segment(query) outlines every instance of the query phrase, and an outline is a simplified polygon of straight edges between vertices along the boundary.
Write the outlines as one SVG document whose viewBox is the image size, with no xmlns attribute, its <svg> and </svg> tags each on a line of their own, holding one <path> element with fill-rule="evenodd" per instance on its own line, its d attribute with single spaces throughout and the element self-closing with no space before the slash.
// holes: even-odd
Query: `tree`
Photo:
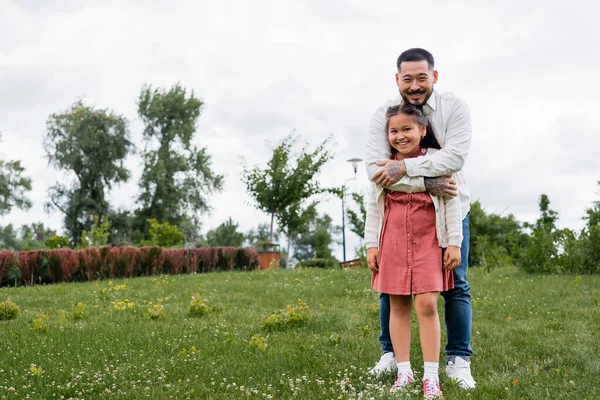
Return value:
<svg viewBox="0 0 600 400">
<path fill-rule="evenodd" d="M 254 247 L 262 249 L 264 245 L 270 243 L 270 227 L 268 223 L 263 223 L 252 229 L 245 234 L 245 245 L 249 247 Z M 276 232 L 274 232 L 274 240 L 279 241 L 279 234 Z"/>
<path fill-rule="evenodd" d="M 93 224 L 90 231 L 84 230 L 81 235 L 80 241 L 78 244 L 78 248 L 99 247 L 107 245 L 110 233 L 110 223 L 107 217 L 101 220 L 100 220 L 99 216 L 95 215 L 93 217 Z"/>
<path fill-rule="evenodd" d="M 270 230 L 270 241 L 273 242 L 274 222 L 276 218 L 280 228 L 288 238 L 288 255 L 290 251 L 291 238 L 307 220 L 306 214 L 317 205 L 315 201 L 308 201 L 311 197 L 321 192 L 321 187 L 317 176 L 324 164 L 332 158 L 330 151 L 326 148 L 329 138 L 310 152 L 305 145 L 298 153 L 293 153 L 293 148 L 296 144 L 298 139 L 289 134 L 275 148 L 266 168 L 262 169 L 256 166 L 251 169 L 245 168 L 241 179 L 246 185 L 248 191 L 255 201 L 256 208 L 270 215 L 271 219 Z"/>
<path fill-rule="evenodd" d="M 221 224 L 215 229 L 208 232 L 206 236 L 206 244 L 211 247 L 224 246 L 241 247 L 245 239 L 244 234 L 237 231 L 239 224 L 232 221 L 231 216 L 228 220 Z"/>
<path fill-rule="evenodd" d="M 366 218 L 366 209 L 364 201 L 364 196 L 358 193 L 352 193 L 351 196 L 354 201 L 359 207 L 359 211 L 357 212 L 349 208 L 348 207 L 347 213 L 350 229 L 353 232 L 357 235 L 362 239 L 364 239 L 364 235 Z"/>
<path fill-rule="evenodd" d="M 17 232 L 14 228 L 12 224 L 9 224 L 4 227 L 0 229 L 0 249 L 13 250 L 17 250 L 17 251 L 21 250 L 21 242 L 18 237 Z"/>
<path fill-rule="evenodd" d="M 541 194 L 539 202 L 540 216 L 534 225 L 526 223 L 526 227 L 532 229 L 532 232 L 523 256 L 521 266 L 526 272 L 541 272 L 546 273 L 557 272 L 561 264 L 557 262 L 558 256 L 558 251 L 557 244 L 559 240 L 561 232 L 557 231 L 555 223 L 558 218 L 558 213 L 550 208 L 550 202 L 547 195 Z"/>
<path fill-rule="evenodd" d="M 31 190 L 31 179 L 23 176 L 25 169 L 21 165 L 20 161 L 6 161 L 0 159 L 0 216 L 10 212 L 13 207 L 25 210 L 31 208 L 31 202 L 25 197 L 25 193 Z"/>
<path fill-rule="evenodd" d="M 341 227 L 333 225 L 331 217 L 326 214 L 321 216 L 314 212 L 311 216 L 305 229 L 294 238 L 294 249 L 295 247 L 294 257 L 299 261 L 311 259 L 319 259 L 332 260 L 335 264 L 335 259 L 332 253 L 331 245 L 338 242 L 333 238 L 341 233 Z"/>
<path fill-rule="evenodd" d="M 45 227 L 43 222 L 38 223 L 33 223 L 29 225 L 25 225 L 21 226 L 20 231 L 21 239 L 26 239 L 24 238 L 30 237 L 43 244 L 48 238 L 56 235 L 56 231 Z"/>
<path fill-rule="evenodd" d="M 97 109 L 84 105 L 82 101 L 77 101 L 64 113 L 51 115 L 47 122 L 47 129 L 44 146 L 50 165 L 73 176 L 73 182 L 68 186 L 58 183 L 49 189 L 50 202 L 46 205 L 48 209 L 56 208 L 64 214 L 65 228 L 73 245 L 78 243 L 83 231 L 90 230 L 93 222 L 92 215 L 98 215 L 101 220 L 108 214 L 110 206 L 105 198 L 114 185 L 128 180 L 129 172 L 124 164 L 126 156 L 134 149 L 129 139 L 128 123 L 124 116 L 118 115 L 107 109 Z"/>
<path fill-rule="evenodd" d="M 469 265 L 476 266 L 483 266 L 489 269 L 493 265 L 499 263 L 510 263 L 519 259 L 527 244 L 528 237 L 523 231 L 523 227 L 513 214 L 502 216 L 494 213 L 486 214 L 478 200 L 471 204 L 469 220 L 470 226 L 469 261 Z"/>
<path fill-rule="evenodd" d="M 147 244 L 160 246 L 163 247 L 170 247 L 179 246 L 183 243 L 184 235 L 179 229 L 178 227 L 166 222 L 160 223 L 155 219 L 150 219 L 148 222 L 150 226 L 149 228 L 150 240 Z"/>
<path fill-rule="evenodd" d="M 191 220 L 197 233 L 199 225 L 198 213 L 209 211 L 207 196 L 222 189 L 223 176 L 215 174 L 211 168 L 211 158 L 208 154 L 206 148 L 198 148 L 192 144 L 196 128 L 196 122 L 200 115 L 203 102 L 195 96 L 193 92 L 188 94 L 184 88 L 177 84 L 167 91 L 155 89 L 150 86 L 143 87 L 138 99 L 138 114 L 145 125 L 143 135 L 145 146 L 143 153 L 144 167 L 140 183 L 140 192 L 137 202 L 140 207 L 136 212 L 136 228 L 144 233 L 148 226 L 147 220 L 154 219 L 182 227 L 187 226 Z"/>
</svg>

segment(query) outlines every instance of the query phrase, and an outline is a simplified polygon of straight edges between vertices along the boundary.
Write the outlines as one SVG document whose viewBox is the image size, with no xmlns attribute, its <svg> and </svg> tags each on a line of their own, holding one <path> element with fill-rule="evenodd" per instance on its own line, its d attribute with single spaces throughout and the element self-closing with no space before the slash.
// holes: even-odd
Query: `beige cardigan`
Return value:
<svg viewBox="0 0 600 400">
<path fill-rule="evenodd" d="M 431 194 L 436 213 L 436 230 L 440 247 L 445 248 L 449 246 L 453 246 L 460 247 L 463 239 L 462 228 L 461 210 L 459 196 L 448 200 Z M 366 208 L 367 212 L 365 226 L 365 244 L 367 248 L 379 247 L 380 240 L 385 208 L 385 192 L 383 187 L 378 186 L 371 182 L 369 186 L 369 190 L 366 196 Z M 428 149 L 428 154 L 434 153 L 438 149 Z"/>
</svg>

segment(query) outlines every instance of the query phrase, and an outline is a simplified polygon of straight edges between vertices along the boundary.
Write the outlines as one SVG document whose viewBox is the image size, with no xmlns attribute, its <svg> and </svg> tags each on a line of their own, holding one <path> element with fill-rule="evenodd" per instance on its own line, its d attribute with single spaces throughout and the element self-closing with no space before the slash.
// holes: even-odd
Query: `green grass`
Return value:
<svg viewBox="0 0 600 400">
<path fill-rule="evenodd" d="M 0 289 L 0 302 L 10 297 L 22 310 L 14 320 L 0 321 L 0 399 L 105 398 L 140 399 L 220 399 L 243 398 L 306 399 L 387 398 L 393 377 L 372 380 L 364 373 L 379 358 L 377 296 L 370 288 L 370 275 L 365 269 L 339 270 L 305 270 L 242 272 L 149 278 Z M 600 337 L 600 276 L 529 276 L 509 267 L 485 275 L 481 269 L 470 270 L 474 315 L 472 368 L 479 387 L 466 393 L 441 376 L 445 399 L 600 399 Z M 266 330 L 261 327 L 268 316 L 290 305 L 297 305 L 299 298 L 310 307 L 310 320 L 281 330 Z M 418 372 L 422 369 L 417 326 L 414 322 L 411 362 Z M 193 293 L 211 309 L 197 318 L 188 315 Z M 162 303 L 164 318 L 149 318 L 147 310 Z M 77 302 L 86 305 L 80 319 L 74 317 Z M 403 398 L 421 398 L 418 388 Z"/>
</svg>

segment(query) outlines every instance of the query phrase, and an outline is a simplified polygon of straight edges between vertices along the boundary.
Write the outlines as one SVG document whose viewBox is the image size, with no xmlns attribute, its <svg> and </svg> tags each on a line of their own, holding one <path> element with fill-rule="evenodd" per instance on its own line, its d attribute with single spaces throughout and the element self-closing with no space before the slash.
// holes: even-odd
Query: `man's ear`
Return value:
<svg viewBox="0 0 600 400">
<path fill-rule="evenodd" d="M 433 72 L 433 83 L 436 84 L 438 80 L 438 72 L 439 71 L 435 70 Z"/>
<path fill-rule="evenodd" d="M 399 83 L 399 74 L 397 71 L 395 74 L 395 80 L 398 87 L 400 86 Z"/>
</svg>

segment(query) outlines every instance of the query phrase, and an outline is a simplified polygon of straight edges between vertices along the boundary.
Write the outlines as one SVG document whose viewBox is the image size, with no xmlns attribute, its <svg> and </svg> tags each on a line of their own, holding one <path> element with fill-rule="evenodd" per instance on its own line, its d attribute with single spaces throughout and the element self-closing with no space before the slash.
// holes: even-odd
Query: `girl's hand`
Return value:
<svg viewBox="0 0 600 400">
<path fill-rule="evenodd" d="M 455 246 L 448 246 L 446 249 L 444 254 L 443 267 L 449 270 L 453 270 L 459 266 L 461 262 L 461 252 L 459 247 Z"/>
<path fill-rule="evenodd" d="M 367 262 L 369 270 L 375 273 L 379 272 L 378 271 L 378 248 L 373 247 L 367 249 Z"/>
</svg>

